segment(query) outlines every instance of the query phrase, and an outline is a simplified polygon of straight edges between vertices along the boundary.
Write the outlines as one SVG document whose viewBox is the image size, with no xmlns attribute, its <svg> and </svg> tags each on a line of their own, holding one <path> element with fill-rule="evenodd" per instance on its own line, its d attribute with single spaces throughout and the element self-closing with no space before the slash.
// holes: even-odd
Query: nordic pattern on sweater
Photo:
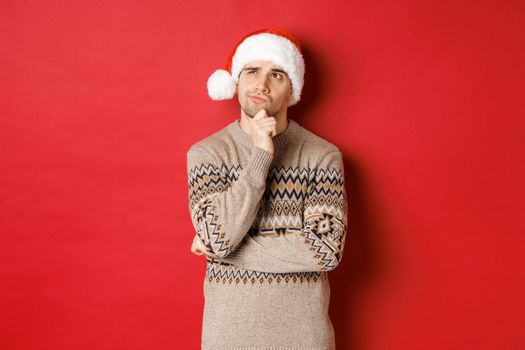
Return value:
<svg viewBox="0 0 525 350">
<path fill-rule="evenodd" d="M 321 169 L 310 173 L 307 168 L 288 167 L 272 168 L 268 176 L 267 190 L 263 196 L 263 201 L 253 225 L 258 228 L 247 231 L 249 236 L 277 237 L 287 235 L 298 235 L 304 238 L 305 247 L 312 252 L 312 259 L 316 259 L 320 271 L 328 271 L 334 269 L 342 258 L 344 246 L 346 226 L 345 217 L 345 203 L 343 174 L 339 168 Z M 200 164 L 190 170 L 189 181 L 190 204 L 198 235 L 212 253 L 219 259 L 226 256 L 235 249 L 228 238 L 228 233 L 224 231 L 218 221 L 217 208 L 218 203 L 214 201 L 214 194 L 228 190 L 233 181 L 238 181 L 240 166 L 233 166 L 229 169 L 225 166 L 215 166 L 211 164 Z"/>
</svg>

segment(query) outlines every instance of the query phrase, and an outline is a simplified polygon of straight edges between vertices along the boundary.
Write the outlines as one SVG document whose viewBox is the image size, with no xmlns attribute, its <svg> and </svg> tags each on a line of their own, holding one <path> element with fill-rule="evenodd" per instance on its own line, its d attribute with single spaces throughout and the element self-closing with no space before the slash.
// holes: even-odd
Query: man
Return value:
<svg viewBox="0 0 525 350">
<path fill-rule="evenodd" d="M 335 349 L 334 329 L 328 313 L 330 289 L 327 273 L 341 262 L 346 235 L 348 207 L 344 183 L 344 169 L 342 155 L 336 146 L 312 133 L 287 117 L 287 108 L 299 102 L 304 80 L 304 63 L 299 42 L 287 31 L 277 28 L 254 31 L 241 39 L 230 54 L 225 70 L 217 70 L 210 77 L 207 84 L 210 97 L 215 100 L 230 99 L 237 93 L 242 116 L 221 130 L 192 145 L 187 153 L 189 201 L 190 215 L 196 232 L 191 249 L 195 254 L 206 256 L 207 268 L 204 289 L 205 301 L 202 334 L 202 349 Z"/>
</svg>

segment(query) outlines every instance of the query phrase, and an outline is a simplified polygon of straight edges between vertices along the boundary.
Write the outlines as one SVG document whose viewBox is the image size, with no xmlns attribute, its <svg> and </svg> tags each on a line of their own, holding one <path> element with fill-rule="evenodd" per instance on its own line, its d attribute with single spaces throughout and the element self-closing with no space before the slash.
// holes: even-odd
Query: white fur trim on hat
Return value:
<svg viewBox="0 0 525 350">
<path fill-rule="evenodd" d="M 207 87 L 209 96 L 214 100 L 218 100 L 231 99 L 235 95 L 236 89 L 236 81 L 232 77 L 228 71 L 222 69 L 218 69 L 209 76 L 207 83 Z"/>
<path fill-rule="evenodd" d="M 246 64 L 256 60 L 270 61 L 280 66 L 287 72 L 292 84 L 292 95 L 288 104 L 289 106 L 293 105 L 299 101 L 304 82 L 304 76 L 305 66 L 303 58 L 297 47 L 291 41 L 284 37 L 269 33 L 261 33 L 246 38 L 238 47 L 232 59 L 232 71 L 231 75 L 236 83 L 240 73 Z"/>
</svg>

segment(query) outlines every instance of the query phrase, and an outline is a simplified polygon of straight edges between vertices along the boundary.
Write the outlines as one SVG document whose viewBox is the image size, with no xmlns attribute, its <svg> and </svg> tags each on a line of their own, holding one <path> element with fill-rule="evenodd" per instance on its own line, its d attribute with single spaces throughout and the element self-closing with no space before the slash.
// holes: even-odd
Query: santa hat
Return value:
<svg viewBox="0 0 525 350">
<path fill-rule="evenodd" d="M 270 61 L 277 65 L 281 66 L 291 80 L 292 90 L 292 95 L 287 106 L 295 105 L 300 99 L 301 91 L 304 84 L 304 76 L 305 66 L 299 42 L 292 34 L 281 28 L 270 28 L 255 31 L 244 36 L 231 51 L 226 64 L 225 69 L 219 69 L 212 73 L 208 79 L 207 84 L 208 94 L 212 100 L 218 100 L 231 99 L 235 95 L 239 75 L 245 65 L 253 61 L 258 60 Z"/>
</svg>

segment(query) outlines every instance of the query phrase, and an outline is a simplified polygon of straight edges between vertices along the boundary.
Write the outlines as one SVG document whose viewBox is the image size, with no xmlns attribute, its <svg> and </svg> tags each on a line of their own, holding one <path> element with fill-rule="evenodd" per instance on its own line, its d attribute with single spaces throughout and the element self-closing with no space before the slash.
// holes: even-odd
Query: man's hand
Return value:
<svg viewBox="0 0 525 350">
<path fill-rule="evenodd" d="M 254 145 L 262 148 L 274 154 L 274 145 L 272 139 L 272 137 L 276 135 L 276 126 L 277 122 L 274 117 L 269 117 L 265 109 L 263 108 L 256 113 L 252 119 L 248 118 L 249 122 L 250 132 L 250 136 Z"/>
<path fill-rule="evenodd" d="M 207 250 L 205 246 L 197 235 L 195 235 L 191 247 L 191 252 L 197 255 L 205 255 L 211 258 L 213 258 L 213 257 Z"/>
</svg>

